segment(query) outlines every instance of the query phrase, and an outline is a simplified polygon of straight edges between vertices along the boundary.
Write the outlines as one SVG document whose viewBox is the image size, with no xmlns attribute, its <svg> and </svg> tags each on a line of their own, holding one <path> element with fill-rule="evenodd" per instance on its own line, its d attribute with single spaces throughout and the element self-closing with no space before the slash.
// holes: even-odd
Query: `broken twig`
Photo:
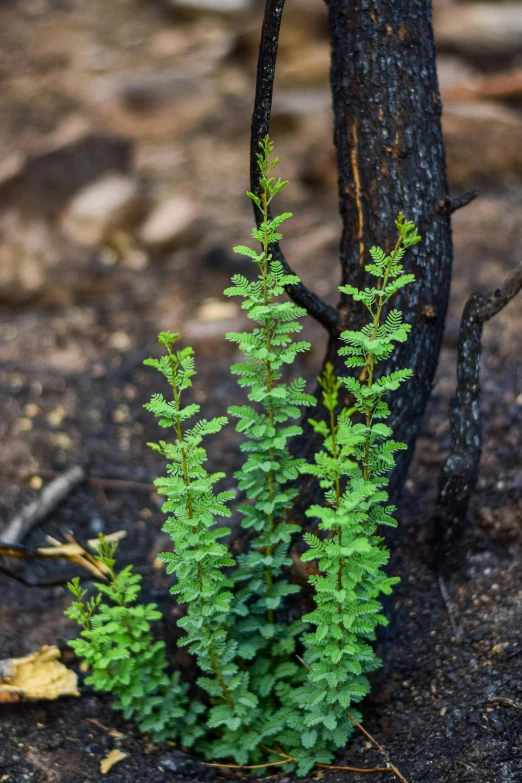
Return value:
<svg viewBox="0 0 522 783">
<path fill-rule="evenodd" d="M 463 312 L 459 335 L 457 367 L 457 386 L 455 395 L 450 404 L 451 441 L 450 452 L 442 468 L 439 481 L 438 499 L 434 522 L 432 563 L 437 568 L 452 568 L 451 552 L 463 535 L 469 502 L 477 480 L 482 448 L 482 432 L 480 408 L 480 372 L 483 326 L 509 303 L 522 288 L 522 263 L 505 280 L 499 288 L 486 295 L 474 294 L 468 299 Z"/>
<path fill-rule="evenodd" d="M 6 544 L 16 544 L 22 541 L 29 531 L 59 505 L 71 491 L 83 481 L 85 474 L 82 466 L 74 466 L 65 473 L 57 478 L 44 488 L 38 497 L 13 518 L 2 533 L 2 541 Z"/>
<path fill-rule="evenodd" d="M 389 755 L 382 745 L 366 730 L 348 710 L 345 710 L 345 713 L 352 722 L 382 754 L 389 767 L 382 769 L 374 769 L 369 771 L 391 771 L 404 783 L 409 783 L 391 761 Z M 310 671 L 312 671 L 310 667 L 301 657 L 297 655 L 297 659 Z M 341 767 L 332 767 L 328 766 L 327 768 L 337 769 L 341 769 Z M 322 767 L 326 765 L 318 764 L 316 766 Z M 360 772 L 364 770 L 356 770 Z M 349 769 L 345 767 L 344 769 Z"/>
<path fill-rule="evenodd" d="M 32 548 L 16 544 L 8 544 L 0 541 L 0 557 L 7 557 L 22 560 L 49 560 L 64 559 L 90 572 L 95 579 L 102 581 L 107 581 L 107 568 L 84 546 L 78 543 L 72 535 L 67 534 L 68 541 L 64 544 L 52 537 L 48 537 L 51 546 Z M 66 578 L 42 582 L 29 579 L 22 574 L 16 573 L 0 564 L 0 572 L 29 587 L 48 587 L 65 584 L 70 580 Z M 106 537 L 108 540 L 117 541 L 126 535 L 125 531 L 119 531 Z M 87 542 L 88 547 L 96 548 L 97 540 L 91 540 Z"/>
<path fill-rule="evenodd" d="M 384 748 L 355 718 L 347 709 L 346 714 L 353 723 L 382 754 L 390 770 L 394 772 L 397 777 L 404 783 L 409 783 L 402 774 L 391 761 L 388 753 Z"/>
<path fill-rule="evenodd" d="M 442 576 L 439 576 L 438 581 L 440 592 L 448 614 L 455 638 L 460 642 L 464 637 L 464 632 L 461 624 L 458 622 L 456 613 L 448 593 L 446 584 Z"/>
<path fill-rule="evenodd" d="M 452 198 L 448 196 L 441 200 L 437 204 L 437 213 L 444 215 L 450 215 L 469 204 L 479 196 L 479 189 L 474 189 L 464 193 L 459 196 Z"/>
<path fill-rule="evenodd" d="M 126 479 L 116 479 L 87 475 L 84 479 L 87 485 L 95 489 L 122 491 L 147 494 L 156 491 L 155 485 L 151 483 L 142 482 Z M 38 470 L 39 475 L 45 478 L 57 478 L 63 475 L 55 471 L 46 469 Z"/>
</svg>

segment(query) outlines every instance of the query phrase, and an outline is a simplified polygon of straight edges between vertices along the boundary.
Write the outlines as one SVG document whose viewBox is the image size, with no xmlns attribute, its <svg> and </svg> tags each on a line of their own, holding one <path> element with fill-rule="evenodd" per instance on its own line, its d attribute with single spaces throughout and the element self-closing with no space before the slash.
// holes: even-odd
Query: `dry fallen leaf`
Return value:
<svg viewBox="0 0 522 783">
<path fill-rule="evenodd" d="M 128 757 L 128 754 L 123 752 L 118 749 L 112 749 L 108 754 L 100 763 L 100 770 L 102 774 L 107 774 L 112 768 L 116 764 Z"/>
<path fill-rule="evenodd" d="M 62 696 L 80 696 L 77 686 L 77 677 L 76 673 L 68 669 L 59 660 L 61 654 L 57 647 L 44 645 L 40 650 L 22 658 L 7 659 L 0 662 L 0 702 L 32 701 L 37 700 L 54 700 Z"/>
</svg>

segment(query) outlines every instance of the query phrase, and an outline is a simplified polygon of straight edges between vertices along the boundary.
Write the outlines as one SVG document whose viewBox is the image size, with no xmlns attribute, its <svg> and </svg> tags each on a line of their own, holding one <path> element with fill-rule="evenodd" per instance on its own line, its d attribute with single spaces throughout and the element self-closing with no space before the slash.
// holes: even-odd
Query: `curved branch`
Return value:
<svg viewBox="0 0 522 783">
<path fill-rule="evenodd" d="M 450 566 L 449 558 L 455 545 L 463 535 L 467 510 L 477 480 L 482 448 L 482 432 L 480 408 L 480 373 L 483 326 L 512 300 L 522 288 L 522 262 L 505 280 L 500 288 L 486 295 L 473 294 L 468 300 L 464 309 L 460 327 L 458 348 L 456 393 L 450 404 L 451 440 L 450 452 L 441 470 L 433 537 L 433 563 L 435 567 Z"/>
<path fill-rule="evenodd" d="M 441 215 L 450 215 L 469 204 L 479 196 L 479 190 L 475 188 L 475 189 L 464 193 L 454 198 L 447 196 L 438 202 L 436 208 L 437 213 Z"/>
<path fill-rule="evenodd" d="M 256 155 L 259 150 L 259 142 L 268 134 L 269 130 L 280 27 L 285 0 L 266 0 L 265 10 L 258 58 L 256 88 L 251 130 L 250 149 L 250 190 L 258 196 L 260 192 L 259 180 L 260 176 Z M 295 303 L 306 310 L 308 314 L 322 324 L 330 334 L 337 335 L 339 331 L 337 324 L 337 312 L 334 307 L 327 304 L 300 282 L 299 284 L 287 287 L 287 293 Z M 278 244 L 274 246 L 273 257 L 282 264 L 286 274 L 294 274 L 286 260 Z M 262 218 L 254 204 L 255 219 L 258 226 Z"/>
</svg>

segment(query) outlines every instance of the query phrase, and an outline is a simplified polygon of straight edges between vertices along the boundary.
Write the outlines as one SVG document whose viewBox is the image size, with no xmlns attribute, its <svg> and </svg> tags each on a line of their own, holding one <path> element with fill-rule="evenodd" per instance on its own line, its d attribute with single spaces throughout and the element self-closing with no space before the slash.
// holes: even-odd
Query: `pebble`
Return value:
<svg viewBox="0 0 522 783">
<path fill-rule="evenodd" d="M 187 11 L 193 14 L 200 14 L 211 13 L 223 15 L 245 11 L 252 7 L 252 0 L 170 0 L 168 7 L 174 11 Z"/>
<path fill-rule="evenodd" d="M 199 207 L 190 199 L 184 196 L 171 196 L 158 204 L 149 215 L 139 231 L 138 237 L 144 245 L 151 248 L 165 248 L 174 246 L 189 238 L 192 229 L 200 213 Z"/>
<path fill-rule="evenodd" d="M 133 222 L 141 211 L 142 201 L 137 181 L 132 176 L 114 173 L 105 175 L 78 192 L 69 205 L 62 217 L 61 224 L 62 229 L 69 239 L 80 244 L 96 246 L 107 240 L 112 230 L 124 228 Z"/>
</svg>

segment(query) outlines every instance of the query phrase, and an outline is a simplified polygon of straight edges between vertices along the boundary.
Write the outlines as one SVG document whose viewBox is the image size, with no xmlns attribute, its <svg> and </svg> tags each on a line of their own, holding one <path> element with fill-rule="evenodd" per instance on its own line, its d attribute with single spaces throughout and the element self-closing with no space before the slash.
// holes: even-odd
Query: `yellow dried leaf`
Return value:
<svg viewBox="0 0 522 783">
<path fill-rule="evenodd" d="M 118 749 L 112 749 L 108 754 L 100 763 L 100 770 L 102 774 L 107 774 L 112 768 L 116 764 L 128 757 L 128 754 L 123 752 Z"/>
<path fill-rule="evenodd" d="M 60 652 L 57 647 L 44 645 L 40 650 L 22 658 L 0 661 L 0 702 L 32 701 L 39 700 L 54 700 L 62 696 L 80 696 L 77 686 L 77 675 L 60 662 Z"/>
</svg>

